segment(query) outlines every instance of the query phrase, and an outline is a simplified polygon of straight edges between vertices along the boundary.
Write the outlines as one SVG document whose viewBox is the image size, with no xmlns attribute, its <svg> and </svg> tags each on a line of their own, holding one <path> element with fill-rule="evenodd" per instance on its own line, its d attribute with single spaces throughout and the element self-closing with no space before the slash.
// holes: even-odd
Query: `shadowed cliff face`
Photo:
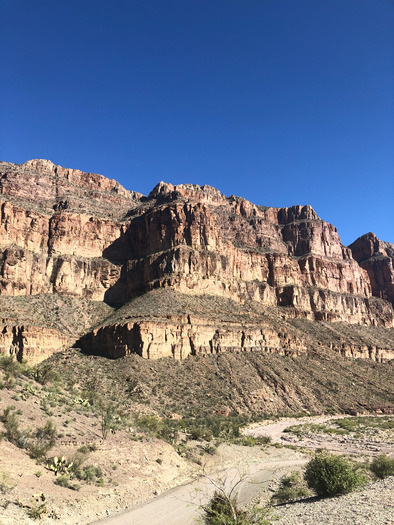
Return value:
<svg viewBox="0 0 394 525">
<path fill-rule="evenodd" d="M 349 246 L 352 252 L 353 258 L 358 262 L 361 267 L 367 271 L 370 281 L 373 295 L 389 301 L 394 305 L 394 246 L 389 243 L 380 241 L 373 233 L 368 233 L 357 239 L 354 243 Z"/>
<path fill-rule="evenodd" d="M 394 248 L 369 233 L 347 248 L 342 245 L 335 227 L 319 218 L 310 206 L 295 206 L 288 208 L 266 208 L 255 205 L 239 197 L 226 197 L 210 186 L 158 184 L 147 197 L 126 190 L 116 182 L 99 175 L 63 168 L 45 160 L 33 160 L 21 165 L 0 162 L 0 294 L 14 297 L 57 294 L 119 306 L 156 289 L 167 289 L 190 296 L 211 296 L 228 299 L 239 305 L 253 302 L 265 308 L 277 309 L 278 318 L 296 318 L 387 327 L 393 326 L 393 256 Z M 136 352 L 151 358 L 166 355 L 181 357 L 199 352 L 218 352 L 224 349 L 288 349 L 297 354 L 306 350 L 302 339 L 288 333 L 281 343 L 278 328 L 261 330 L 261 316 L 243 331 L 242 323 L 228 324 L 229 312 L 224 309 L 214 325 L 200 322 L 195 315 L 193 323 L 182 321 L 186 312 L 173 312 L 176 317 L 141 323 L 132 312 L 115 330 L 110 322 L 84 339 L 91 351 L 98 343 L 106 348 L 108 356 Z M 48 325 L 47 329 L 55 330 L 51 340 L 63 341 L 61 332 Z M 116 338 L 123 350 L 114 351 Z"/>
</svg>

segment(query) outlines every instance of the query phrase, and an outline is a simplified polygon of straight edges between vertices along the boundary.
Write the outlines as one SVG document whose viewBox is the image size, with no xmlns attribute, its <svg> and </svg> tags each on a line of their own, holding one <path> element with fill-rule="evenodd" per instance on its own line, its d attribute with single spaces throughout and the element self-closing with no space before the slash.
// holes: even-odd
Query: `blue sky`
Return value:
<svg viewBox="0 0 394 525">
<path fill-rule="evenodd" d="M 118 180 L 127 188 L 147 194 L 157 182 L 211 184 L 227 195 L 240 195 L 257 204 L 272 206 L 311 204 L 322 218 L 336 225 L 343 243 L 348 244 L 370 230 L 383 240 L 394 242 L 394 0 L 72 0 L 62 3 L 51 0 L 0 0 L 1 31 L 0 136 L 0 159 L 20 163 L 32 158 L 47 158 L 60 165 L 99 173 Z"/>
</svg>

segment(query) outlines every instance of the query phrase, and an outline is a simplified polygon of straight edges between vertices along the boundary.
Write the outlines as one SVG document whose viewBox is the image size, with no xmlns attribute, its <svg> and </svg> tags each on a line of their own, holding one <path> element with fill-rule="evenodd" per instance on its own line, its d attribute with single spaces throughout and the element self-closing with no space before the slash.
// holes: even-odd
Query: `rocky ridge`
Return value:
<svg viewBox="0 0 394 525">
<path fill-rule="evenodd" d="M 367 234 L 348 247 L 342 245 L 336 228 L 318 217 L 310 206 L 295 206 L 288 208 L 264 208 L 234 196 L 226 197 L 210 186 L 158 184 L 147 197 L 125 189 L 116 182 L 99 175 L 63 168 L 45 160 L 33 160 L 21 165 L 0 162 L 0 294 L 10 300 L 71 297 L 76 305 L 97 313 L 66 332 L 59 319 L 50 319 L 45 313 L 30 316 L 27 324 L 21 325 L 17 313 L 11 317 L 6 309 L 1 308 L 2 328 L 0 351 L 37 360 L 76 342 L 88 351 L 118 357 L 134 352 L 149 358 L 170 356 L 182 359 L 190 355 L 228 351 L 273 351 L 298 355 L 317 343 L 309 328 L 301 330 L 290 323 L 295 318 L 320 322 L 316 325 L 344 323 L 363 333 L 361 328 L 385 329 L 386 338 L 360 336 L 357 343 L 343 331 L 333 349 L 345 355 L 381 360 L 391 358 L 393 349 L 394 247 L 377 239 L 373 234 Z M 215 315 L 208 319 L 203 310 L 213 302 Z M 150 312 L 155 300 L 161 306 L 154 317 Z M 235 320 L 232 315 L 233 310 L 240 313 Z"/>
</svg>

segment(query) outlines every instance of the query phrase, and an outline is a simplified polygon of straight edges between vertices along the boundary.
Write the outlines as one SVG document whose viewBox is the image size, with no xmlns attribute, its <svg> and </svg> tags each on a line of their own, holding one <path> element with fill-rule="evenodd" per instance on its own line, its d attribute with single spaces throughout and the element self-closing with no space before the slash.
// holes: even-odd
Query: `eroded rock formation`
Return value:
<svg viewBox="0 0 394 525">
<path fill-rule="evenodd" d="M 121 320 L 111 317 L 92 331 L 85 327 L 73 334 L 88 351 L 101 351 L 112 358 L 134 352 L 149 358 L 168 356 L 180 358 L 195 354 L 233 350 L 261 350 L 297 354 L 305 351 L 314 341 L 283 327 L 285 319 L 303 318 L 323 322 L 345 322 L 353 325 L 392 328 L 394 292 L 393 245 L 379 241 L 373 234 L 364 235 L 348 248 L 342 245 L 335 227 L 319 218 L 310 206 L 295 206 L 288 208 L 267 208 L 255 205 L 239 197 L 226 197 L 210 186 L 158 184 L 147 197 L 126 190 L 116 182 L 99 175 L 63 168 L 45 160 L 33 160 L 21 165 L 0 162 L 0 294 L 12 297 L 30 297 L 45 294 L 67 296 L 106 303 L 118 307 L 156 289 L 168 289 L 185 296 L 226 298 L 233 306 L 222 307 L 214 321 L 194 312 L 172 307 L 165 317 L 148 318 L 149 310 L 137 315 L 130 306 L 127 317 Z M 4 319 L 0 351 L 26 355 L 43 356 L 71 343 L 55 326 L 41 322 L 40 326 L 13 324 Z M 336 351 L 349 355 L 379 359 L 388 358 L 391 348 L 359 344 L 357 348 L 344 336 Z M 231 322 L 229 309 L 247 304 L 260 311 L 259 316 L 250 322 L 240 316 Z M 278 326 L 264 322 L 267 310 L 275 311 Z M 17 352 L 13 332 L 25 334 Z"/>
<path fill-rule="evenodd" d="M 355 241 L 350 247 L 354 259 L 358 262 L 361 267 L 367 271 L 370 280 L 373 295 L 387 300 L 394 304 L 394 246 L 389 243 L 380 241 L 373 233 L 367 233 Z"/>
</svg>

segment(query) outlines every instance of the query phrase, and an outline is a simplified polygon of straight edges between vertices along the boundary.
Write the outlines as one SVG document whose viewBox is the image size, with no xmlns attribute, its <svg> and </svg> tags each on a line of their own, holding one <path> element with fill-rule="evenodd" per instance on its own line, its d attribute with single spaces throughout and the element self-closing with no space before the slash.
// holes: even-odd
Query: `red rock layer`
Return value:
<svg viewBox="0 0 394 525">
<path fill-rule="evenodd" d="M 393 247 L 369 234 L 357 240 L 349 249 L 342 245 L 335 227 L 319 218 L 310 206 L 295 206 L 288 208 L 263 208 L 233 195 L 228 198 L 210 186 L 158 184 L 147 197 L 126 190 L 116 182 L 100 175 L 62 168 L 44 160 L 33 160 L 21 165 L 0 162 L 0 294 L 14 296 L 54 293 L 105 301 L 113 305 L 120 305 L 155 288 L 169 288 L 186 294 L 223 296 L 241 303 L 252 300 L 270 307 L 282 307 L 283 316 L 391 327 L 393 323 L 393 309 L 389 301 L 394 301 L 393 272 Z M 212 348 L 214 338 L 209 335 L 200 346 L 193 342 L 189 326 L 186 331 L 173 329 L 174 337 L 189 344 L 181 343 L 182 350 L 171 351 L 172 355 L 194 354 L 197 348 Z M 258 337 L 254 327 L 249 347 L 270 348 L 276 347 Z M 229 344 L 222 344 L 221 348 L 247 348 L 244 343 L 234 343 L 234 333 Z M 157 339 L 157 348 L 165 348 L 166 332 L 158 328 L 161 334 Z M 138 328 L 129 326 L 131 337 Z M 150 356 L 158 355 L 157 351 L 150 350 Z"/>
</svg>

